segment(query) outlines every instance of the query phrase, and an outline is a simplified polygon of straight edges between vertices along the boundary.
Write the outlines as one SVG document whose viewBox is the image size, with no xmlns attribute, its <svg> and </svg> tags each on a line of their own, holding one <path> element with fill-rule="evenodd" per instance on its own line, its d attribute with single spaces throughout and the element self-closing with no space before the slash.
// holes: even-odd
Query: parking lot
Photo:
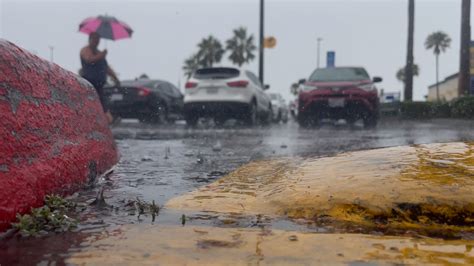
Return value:
<svg viewBox="0 0 474 266">
<path fill-rule="evenodd" d="M 395 120 L 385 120 L 375 129 L 350 128 L 345 125 L 326 125 L 319 129 L 301 129 L 293 120 L 286 124 L 277 124 L 261 127 L 247 127 L 235 126 L 230 123 L 217 128 L 211 123 L 200 125 L 196 128 L 189 128 L 182 122 L 172 125 L 145 125 L 133 120 L 126 120 L 112 129 L 121 155 L 120 163 L 116 167 L 113 173 L 102 179 L 95 188 L 81 191 L 74 196 L 75 201 L 86 204 L 87 208 L 82 214 L 79 230 L 75 232 L 35 239 L 12 239 L 0 244 L 0 261 L 29 263 L 50 260 L 61 262 L 71 254 L 81 249 L 90 237 L 113 233 L 117 226 L 136 224 L 171 225 L 182 225 L 181 213 L 162 207 L 171 199 L 212 183 L 228 173 L 249 162 L 276 158 L 281 159 L 292 157 L 292 160 L 330 156 L 349 151 L 365 150 L 403 145 L 461 141 L 469 141 L 474 139 L 474 122 L 461 120 L 405 121 Z M 162 208 L 153 223 L 151 217 L 133 215 L 123 207 L 126 201 L 138 199 L 149 202 L 154 201 Z M 290 229 L 304 231 L 309 230 L 289 219 L 268 220 L 268 226 L 283 230 Z M 222 226 L 222 217 L 216 216 L 202 217 L 188 220 L 186 225 Z M 87 205 L 93 202 L 100 189 L 104 191 L 105 201 L 110 208 L 99 208 Z M 255 221 L 248 219 L 243 219 L 231 225 L 235 227 L 250 227 Z M 192 213 L 186 213 L 192 218 Z"/>
</svg>

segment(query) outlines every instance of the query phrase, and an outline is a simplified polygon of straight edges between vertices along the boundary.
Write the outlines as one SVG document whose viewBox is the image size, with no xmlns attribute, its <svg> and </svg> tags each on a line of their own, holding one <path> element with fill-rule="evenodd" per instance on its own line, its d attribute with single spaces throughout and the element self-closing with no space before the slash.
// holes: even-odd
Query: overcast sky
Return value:
<svg viewBox="0 0 474 266">
<path fill-rule="evenodd" d="M 79 51 L 87 42 L 87 36 L 78 32 L 78 25 L 84 18 L 107 13 L 127 22 L 135 31 L 132 39 L 113 42 L 107 41 L 108 61 L 119 74 L 121 79 L 134 78 L 145 72 L 151 77 L 163 79 L 184 85 L 182 67 L 184 59 L 196 51 L 196 45 L 202 38 L 212 34 L 223 42 L 232 36 L 232 30 L 242 25 L 258 38 L 259 0 L 224 0 L 113 1 L 48 1 L 0 0 L 0 36 L 49 60 L 50 56 L 50 46 L 54 46 L 54 62 L 75 73 L 80 68 Z M 265 52 L 265 82 L 271 85 L 271 91 L 280 92 L 289 100 L 289 86 L 298 79 L 308 77 L 317 65 L 317 37 L 323 37 L 321 62 L 325 65 L 325 53 L 329 50 L 336 50 L 336 65 L 365 66 L 372 76 L 381 76 L 385 81 L 378 86 L 388 91 L 401 91 L 403 86 L 395 77 L 396 72 L 405 62 L 407 33 L 407 0 L 374 0 L 356 1 L 352 0 L 324 1 L 266 0 L 265 35 L 277 37 L 277 46 Z M 432 51 L 425 50 L 424 41 L 429 33 L 440 30 L 446 32 L 452 39 L 451 48 L 440 57 L 440 74 L 441 78 L 459 71 L 460 0 L 428 1 L 417 0 L 415 26 L 415 62 L 420 66 L 421 74 L 415 79 L 414 98 L 421 101 L 427 93 L 427 87 L 435 82 L 435 59 Z M 258 60 L 245 67 L 258 74 Z M 227 58 L 220 65 L 229 65 Z"/>
</svg>

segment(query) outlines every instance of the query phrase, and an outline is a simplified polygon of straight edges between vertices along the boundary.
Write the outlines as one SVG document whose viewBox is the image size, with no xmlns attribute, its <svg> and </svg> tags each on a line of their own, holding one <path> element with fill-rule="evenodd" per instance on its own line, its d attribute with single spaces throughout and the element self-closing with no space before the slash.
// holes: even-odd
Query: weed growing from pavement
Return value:
<svg viewBox="0 0 474 266">
<path fill-rule="evenodd" d="M 68 216 L 67 213 L 75 212 L 78 206 L 74 203 L 67 200 L 58 195 L 47 195 L 44 199 L 44 203 L 45 205 L 39 208 L 32 208 L 30 214 L 17 214 L 17 222 L 12 224 L 13 228 L 17 230 L 24 237 L 45 235 L 51 232 L 64 232 L 69 231 L 77 227 L 78 221 L 75 219 Z"/>
<path fill-rule="evenodd" d="M 125 207 L 128 207 L 128 211 L 130 215 L 134 215 L 138 212 L 138 219 L 140 219 L 140 216 L 148 214 L 152 216 L 152 222 L 154 222 L 157 215 L 159 214 L 160 208 L 157 204 L 156 206 L 154 199 L 151 203 L 144 201 L 140 200 L 137 196 L 136 200 L 129 200 L 125 205 Z"/>
</svg>

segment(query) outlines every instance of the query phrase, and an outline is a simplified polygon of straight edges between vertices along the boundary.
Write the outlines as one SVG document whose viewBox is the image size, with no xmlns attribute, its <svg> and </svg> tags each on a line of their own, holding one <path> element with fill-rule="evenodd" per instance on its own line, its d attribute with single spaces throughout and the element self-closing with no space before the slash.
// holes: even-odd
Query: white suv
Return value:
<svg viewBox="0 0 474 266">
<path fill-rule="evenodd" d="M 187 124 L 194 127 L 200 117 L 212 117 L 217 125 L 223 124 L 228 119 L 233 118 L 242 120 L 249 125 L 254 125 L 258 120 L 264 123 L 269 123 L 272 118 L 272 111 L 271 100 L 264 90 L 268 89 L 268 86 L 263 87 L 258 78 L 251 72 L 234 68 L 218 67 L 213 68 L 204 68 L 197 70 L 186 84 L 185 88 L 184 107 L 184 114 Z"/>
</svg>

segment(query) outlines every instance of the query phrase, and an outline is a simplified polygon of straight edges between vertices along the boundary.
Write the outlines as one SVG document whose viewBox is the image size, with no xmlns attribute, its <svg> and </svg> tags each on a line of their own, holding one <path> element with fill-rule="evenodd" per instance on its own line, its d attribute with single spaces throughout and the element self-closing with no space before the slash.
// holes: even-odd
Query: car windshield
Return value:
<svg viewBox="0 0 474 266">
<path fill-rule="evenodd" d="M 196 79 L 228 79 L 236 77 L 240 75 L 240 71 L 238 69 L 232 68 L 205 68 L 203 69 L 199 69 L 195 72 L 194 77 Z"/>
<path fill-rule="evenodd" d="M 361 68 L 322 68 L 320 69 L 316 69 L 311 75 L 309 79 L 310 82 L 327 82 L 346 81 L 350 81 L 369 80 L 370 78 L 368 74 L 365 69 Z"/>
</svg>

